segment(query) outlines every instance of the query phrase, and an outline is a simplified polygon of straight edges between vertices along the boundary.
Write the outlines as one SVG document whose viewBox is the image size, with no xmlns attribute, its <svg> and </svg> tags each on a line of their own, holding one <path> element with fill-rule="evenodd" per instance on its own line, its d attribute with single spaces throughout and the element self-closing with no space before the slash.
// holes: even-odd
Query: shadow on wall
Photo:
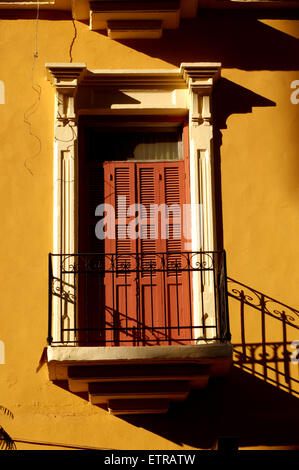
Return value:
<svg viewBox="0 0 299 470">
<path fill-rule="evenodd" d="M 164 30 L 162 39 L 156 40 L 127 40 L 119 41 L 135 50 L 142 52 L 148 55 L 162 59 L 174 65 L 179 66 L 181 62 L 207 61 L 221 62 L 224 68 L 239 68 L 245 70 L 299 70 L 298 39 L 269 26 L 259 21 L 262 17 L 261 13 L 245 12 L 243 14 L 230 12 L 211 12 L 200 10 L 197 19 L 182 20 L 179 30 Z M 285 17 L 282 12 L 278 12 L 274 15 L 266 14 L 266 18 L 273 17 L 279 19 Z M 298 11 L 286 15 L 290 19 L 299 18 Z"/>
<path fill-rule="evenodd" d="M 223 228 L 221 182 L 221 156 L 222 134 L 221 130 L 227 128 L 226 124 L 227 118 L 233 114 L 242 114 L 251 113 L 254 107 L 271 107 L 276 106 L 276 103 L 237 84 L 227 79 L 221 77 L 215 85 L 213 91 L 212 104 L 213 126 L 213 143 L 214 165 L 214 179 L 215 183 L 214 187 L 215 201 L 215 205 L 217 217 L 217 246 L 219 250 L 223 249 Z"/>
<path fill-rule="evenodd" d="M 292 396 L 253 376 L 241 370 L 234 366 L 227 377 L 220 379 L 213 378 L 206 389 L 191 392 L 189 397 L 185 402 L 172 404 L 167 415 L 162 415 L 121 417 L 128 422 L 138 427 L 142 427 L 179 445 L 187 445 L 206 450 L 215 448 L 217 441 L 219 437 L 235 437 L 238 442 L 239 447 L 276 446 L 299 446 L 299 439 L 297 430 L 299 417 L 298 400 Z"/>
<path fill-rule="evenodd" d="M 276 103 L 260 95 L 225 78 L 221 77 L 214 86 L 213 91 L 212 107 L 213 119 L 213 125 L 217 131 L 227 128 L 226 122 L 229 116 L 233 114 L 242 114 L 251 113 L 254 107 L 271 107 L 276 106 Z"/>
<path fill-rule="evenodd" d="M 129 40 L 120 40 L 116 41 L 135 50 L 178 66 L 183 62 L 206 61 L 212 61 L 221 62 L 224 68 L 239 68 L 245 70 L 299 70 L 298 39 L 276 29 L 261 22 L 264 19 L 282 19 L 299 20 L 299 14 L 298 9 L 257 11 L 222 11 L 199 9 L 198 17 L 194 19 L 182 20 L 179 29 L 163 31 L 163 37 L 158 40 L 147 39 Z M 0 18 L 14 20 L 19 18 L 30 19 L 35 19 L 36 11 L 12 10 L 1 10 Z M 39 18 L 47 20 L 71 20 L 70 12 L 50 11 L 40 11 Z M 81 21 L 88 28 L 89 21 Z M 102 35 L 106 35 L 106 31 L 98 31 Z"/>
<path fill-rule="evenodd" d="M 211 378 L 208 387 L 202 390 L 193 390 L 186 401 L 171 404 L 168 414 L 158 415 L 130 415 L 119 418 L 137 427 L 142 427 L 179 445 L 187 445 L 201 449 L 215 449 L 218 439 L 234 438 L 239 447 L 251 447 L 266 446 L 274 448 L 283 447 L 299 449 L 299 437 L 298 433 L 299 411 L 298 400 L 299 394 L 298 363 L 291 363 L 291 356 L 296 357 L 296 350 L 291 348 L 293 339 L 299 340 L 299 311 L 239 282 L 229 278 L 228 294 L 234 304 L 229 311 L 233 330 L 234 364 L 227 376 L 223 378 Z M 67 391 L 69 386 L 66 382 L 54 382 Z M 88 393 L 76 393 L 83 399 L 88 400 Z M 272 341 L 276 334 L 277 341 Z"/>
<path fill-rule="evenodd" d="M 295 357 L 294 350 L 290 348 L 293 339 L 299 339 L 299 311 L 229 278 L 229 295 L 235 303 L 236 310 L 229 315 L 235 326 L 235 337 L 241 336 L 241 342 L 234 345 L 234 365 L 226 378 L 212 378 L 207 389 L 193 391 L 185 402 L 172 404 L 168 415 L 122 417 L 135 426 L 143 427 L 180 445 L 185 444 L 203 449 L 213 449 L 219 437 L 236 437 L 239 447 L 252 447 L 263 446 L 276 447 L 283 446 L 299 449 L 298 423 L 299 417 L 298 398 L 299 394 L 298 365 L 290 363 L 291 356 Z M 268 342 L 267 335 L 272 338 L 276 334 L 280 340 Z M 256 339 L 260 335 L 259 341 L 252 342 L 252 338 Z"/>
</svg>

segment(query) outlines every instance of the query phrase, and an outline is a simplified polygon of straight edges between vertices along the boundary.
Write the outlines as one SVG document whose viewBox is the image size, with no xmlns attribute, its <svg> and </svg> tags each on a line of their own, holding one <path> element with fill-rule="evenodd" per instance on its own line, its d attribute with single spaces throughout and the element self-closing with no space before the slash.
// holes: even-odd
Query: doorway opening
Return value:
<svg viewBox="0 0 299 470">
<path fill-rule="evenodd" d="M 190 222 L 184 212 L 189 202 L 188 126 L 179 120 L 167 122 L 147 122 L 142 119 L 131 123 L 105 122 L 84 126 L 81 133 L 79 171 L 79 277 L 78 320 L 81 343 L 118 346 L 125 345 L 190 344 L 193 338 L 192 301 L 192 254 L 186 250 Z"/>
</svg>

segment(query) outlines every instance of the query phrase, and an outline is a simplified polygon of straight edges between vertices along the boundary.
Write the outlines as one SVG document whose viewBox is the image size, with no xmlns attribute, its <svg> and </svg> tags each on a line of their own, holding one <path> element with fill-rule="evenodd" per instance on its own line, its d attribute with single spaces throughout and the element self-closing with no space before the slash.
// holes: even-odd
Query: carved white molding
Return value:
<svg viewBox="0 0 299 470">
<path fill-rule="evenodd" d="M 53 250 L 54 254 L 74 253 L 76 249 L 76 236 L 77 232 L 75 188 L 76 184 L 77 126 L 77 120 L 75 110 L 75 98 L 79 83 L 83 73 L 86 68 L 85 64 L 50 64 L 46 64 L 49 80 L 56 88 L 55 102 L 54 146 L 53 189 Z M 53 335 L 54 341 L 71 340 L 73 335 L 69 334 L 62 339 L 61 334 L 61 324 L 66 328 L 74 328 L 74 278 L 73 274 L 60 275 L 60 257 L 54 257 L 53 262 L 54 286 L 55 291 L 58 295 L 53 297 Z M 74 259 L 70 259 L 65 262 L 72 264 Z M 63 312 L 62 320 L 59 317 L 59 311 Z"/>
</svg>

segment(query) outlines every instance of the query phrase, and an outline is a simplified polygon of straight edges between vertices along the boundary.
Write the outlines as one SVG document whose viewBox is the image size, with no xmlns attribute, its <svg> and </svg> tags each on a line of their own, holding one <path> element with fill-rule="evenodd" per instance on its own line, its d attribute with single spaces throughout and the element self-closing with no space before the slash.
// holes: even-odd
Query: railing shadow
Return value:
<svg viewBox="0 0 299 470">
<path fill-rule="evenodd" d="M 186 445 L 201 449 L 213 449 L 220 436 L 237 436 L 240 449 L 260 446 L 273 449 L 299 449 L 298 424 L 299 417 L 298 400 L 298 364 L 292 364 L 291 360 L 295 350 L 291 348 L 293 340 L 299 339 L 298 324 L 299 315 L 298 311 L 260 292 L 228 277 L 232 339 L 234 347 L 234 365 L 226 377 L 211 377 L 208 388 L 200 390 L 192 390 L 186 401 L 171 403 L 169 412 L 164 415 L 124 415 L 120 418 L 133 426 L 142 428 L 182 447 Z M 57 381 L 56 385 L 69 391 L 67 382 Z M 84 400 L 88 400 L 88 392 L 74 393 Z"/>
<path fill-rule="evenodd" d="M 230 317 L 232 328 L 233 360 L 235 366 L 295 396 L 299 396 L 298 361 L 296 348 L 299 343 L 299 311 L 250 287 L 231 278 L 228 278 L 228 295 L 230 299 Z"/>
<path fill-rule="evenodd" d="M 206 330 L 210 328 L 216 328 L 216 324 L 209 327 L 179 324 L 175 326 L 159 325 L 152 325 L 143 318 L 139 320 L 136 317 L 117 309 L 113 309 L 104 303 L 102 306 L 102 312 L 98 311 L 97 322 L 89 327 L 88 324 L 82 325 L 82 328 L 68 328 L 68 323 L 70 322 L 71 310 L 76 304 L 76 287 L 75 283 L 67 282 L 56 277 L 52 277 L 52 284 L 51 295 L 59 300 L 62 323 L 67 325 L 61 327 L 61 332 L 62 344 L 75 343 L 82 346 L 86 345 L 91 346 L 110 346 L 131 345 L 135 346 L 172 345 L 177 345 L 192 344 L 200 339 L 205 339 L 206 335 Z M 194 330 L 202 330 L 202 337 L 195 337 Z M 73 339 L 65 339 L 70 333 Z M 104 326 L 100 325 L 104 321 Z"/>
<path fill-rule="evenodd" d="M 299 343 L 299 311 L 250 287 L 228 277 L 228 291 L 234 362 L 229 374 L 225 378 L 211 377 L 208 388 L 201 390 L 192 390 L 186 402 L 172 404 L 167 416 L 126 416 L 121 418 L 134 425 L 142 427 L 181 445 L 186 444 L 203 449 L 212 449 L 219 436 L 236 436 L 240 447 L 250 448 L 258 446 L 268 449 L 299 449 L 298 426 L 298 399 L 299 392 L 298 367 L 299 357 L 295 348 Z"/>
<path fill-rule="evenodd" d="M 98 346 L 101 341 L 103 346 L 118 346 L 122 345 L 137 346 L 146 346 L 174 344 L 179 345 L 189 344 L 192 340 L 185 340 L 180 338 L 172 333 L 173 330 L 177 331 L 178 327 L 153 326 L 143 320 L 139 320 L 134 317 L 124 313 L 122 311 L 105 306 L 105 328 L 94 328 L 88 329 L 87 333 L 94 332 L 99 334 L 98 339 L 91 340 L 88 336 L 84 343 L 82 334 L 80 339 L 78 345 Z M 192 337 L 192 328 L 183 326 L 178 328 L 191 330 Z M 126 326 L 127 322 L 130 326 Z M 102 333 L 105 334 L 103 338 Z M 77 330 L 80 332 L 80 328 Z"/>
</svg>

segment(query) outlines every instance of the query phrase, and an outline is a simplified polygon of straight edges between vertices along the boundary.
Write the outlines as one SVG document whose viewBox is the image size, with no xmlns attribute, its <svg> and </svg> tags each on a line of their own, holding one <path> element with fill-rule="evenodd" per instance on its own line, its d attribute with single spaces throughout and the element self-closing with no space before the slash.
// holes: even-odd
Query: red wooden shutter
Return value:
<svg viewBox="0 0 299 470">
<path fill-rule="evenodd" d="M 169 210 L 168 231 L 168 237 L 166 241 L 166 251 L 169 255 L 168 258 L 169 262 L 177 260 L 179 263 L 179 256 L 175 255 L 170 255 L 171 252 L 176 252 L 180 253 L 182 249 L 182 219 L 181 214 L 183 210 L 182 198 L 183 190 L 183 169 L 182 165 L 164 166 L 164 182 L 165 202 L 169 209 L 173 206 L 174 210 Z"/>
<path fill-rule="evenodd" d="M 135 211 L 131 209 L 131 216 L 127 215 L 131 205 L 135 204 L 136 200 L 135 189 L 135 168 L 134 163 L 109 162 L 104 164 L 105 184 L 105 202 L 113 206 L 115 213 L 115 239 L 106 239 L 106 258 L 105 293 L 105 315 L 106 327 L 111 329 L 107 331 L 106 337 L 109 342 L 113 341 L 113 344 L 131 345 L 136 343 L 138 320 L 137 316 L 136 293 L 136 254 L 137 249 L 136 245 L 137 241 L 131 238 L 128 232 L 129 224 L 134 222 L 135 215 Z"/>
<path fill-rule="evenodd" d="M 152 205 L 158 202 L 159 189 L 158 172 L 156 167 L 151 164 L 137 164 L 137 177 L 138 201 L 141 206 L 141 210 L 139 215 L 140 221 L 139 233 L 140 233 L 139 245 L 138 249 L 141 254 L 141 263 L 146 264 L 152 263 L 154 267 L 156 262 L 154 253 L 160 250 L 158 238 L 153 238 L 156 227 L 151 225 L 150 216 L 150 209 Z M 143 276 L 150 275 L 146 271 Z"/>
<path fill-rule="evenodd" d="M 163 296 L 162 281 L 162 273 L 156 270 L 160 268 L 161 258 L 158 253 L 163 251 L 163 246 L 161 245 L 160 230 L 151 218 L 151 207 L 155 204 L 159 204 L 160 185 L 159 176 L 159 164 L 153 163 L 136 163 L 137 179 L 138 202 L 141 206 L 139 216 L 140 223 L 139 230 L 141 237 L 138 242 L 138 246 L 141 272 L 138 276 L 139 287 L 140 291 L 139 308 L 139 315 L 144 329 L 140 336 L 141 344 L 147 345 L 154 344 L 159 344 L 161 340 L 165 338 L 165 329 L 161 330 L 164 323 L 162 315 Z"/>
</svg>

